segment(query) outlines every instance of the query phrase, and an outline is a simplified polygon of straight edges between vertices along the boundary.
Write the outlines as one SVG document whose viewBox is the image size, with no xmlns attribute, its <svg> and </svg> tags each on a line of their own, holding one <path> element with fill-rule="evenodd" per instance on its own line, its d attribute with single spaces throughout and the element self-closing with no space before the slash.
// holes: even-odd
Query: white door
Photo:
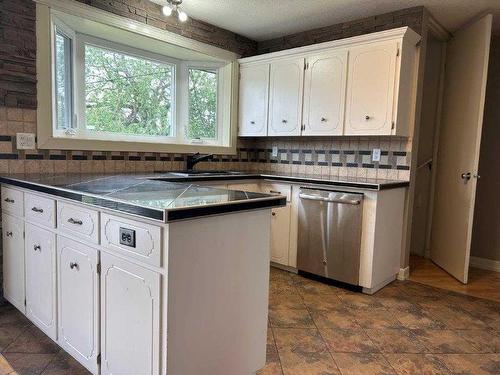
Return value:
<svg viewBox="0 0 500 375">
<path fill-rule="evenodd" d="M 446 66 L 441 127 L 440 129 L 433 217 L 430 254 L 432 260 L 463 283 L 467 283 L 478 167 L 488 65 L 492 20 L 492 15 L 487 15 L 457 32 L 447 44 Z"/>
<path fill-rule="evenodd" d="M 3 289 L 4 297 L 17 308 L 25 314 L 25 267 L 24 244 L 24 221 L 20 219 L 4 213 L 2 216 L 2 223 L 3 231 L 2 235 L 3 243 Z"/>
<path fill-rule="evenodd" d="M 160 364 L 160 275 L 152 271 L 105 253 L 101 253 L 101 342 L 102 354 L 101 375 L 159 375 Z"/>
<path fill-rule="evenodd" d="M 346 50 L 324 53 L 307 59 L 304 82 L 304 126 L 303 135 L 342 135 L 344 119 L 347 67 L 347 60 L 348 52 Z"/>
<path fill-rule="evenodd" d="M 269 74 L 269 64 L 262 64 L 263 65 L 240 66 L 239 97 L 239 136 L 267 136 L 268 106 Z"/>
<path fill-rule="evenodd" d="M 290 220 L 290 206 L 288 203 L 286 207 L 274 208 L 272 209 L 271 228 L 271 261 L 277 263 L 284 265 L 289 265 Z"/>
<path fill-rule="evenodd" d="M 345 135 L 391 135 L 392 128 L 394 99 L 398 46 L 397 41 L 390 41 L 370 44 L 350 49 L 349 54 L 349 64 L 346 102 Z"/>
<path fill-rule="evenodd" d="M 26 227 L 25 249 L 26 265 L 26 313 L 27 317 L 53 340 L 57 340 L 57 326 L 56 317 L 57 313 L 56 302 L 56 263 L 55 234 L 47 230 L 28 223 L 27 222 Z"/>
<path fill-rule="evenodd" d="M 58 235 L 57 252 L 58 280 L 58 332 L 59 342 L 62 347 L 94 374 L 98 373 L 97 357 L 99 353 L 99 277 L 97 268 L 98 260 L 98 253 L 95 249 Z"/>
<path fill-rule="evenodd" d="M 268 136 L 288 136 L 301 134 L 302 120 L 303 77 L 304 73 L 304 58 L 295 58 L 293 59 L 282 60 L 271 63 L 270 72 L 269 122 Z"/>
</svg>

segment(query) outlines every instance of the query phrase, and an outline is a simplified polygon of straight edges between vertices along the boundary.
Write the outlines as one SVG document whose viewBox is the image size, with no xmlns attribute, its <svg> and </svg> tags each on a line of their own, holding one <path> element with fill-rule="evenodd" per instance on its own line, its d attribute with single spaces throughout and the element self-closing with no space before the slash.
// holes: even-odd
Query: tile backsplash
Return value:
<svg viewBox="0 0 500 375">
<path fill-rule="evenodd" d="M 197 167 L 201 169 L 230 169 L 252 171 L 314 174 L 329 177 L 343 176 L 408 180 L 411 156 L 411 139 L 392 137 L 292 137 L 288 138 L 245 138 L 238 140 L 237 155 L 215 155 L 212 161 L 200 163 Z M 4 107 L 0 107 L 0 173 L 94 173 L 145 172 L 179 170 L 185 167 L 185 154 L 121 152 L 46 150 L 17 150 L 15 144 L 15 135 L 19 132 L 36 133 L 36 110 Z M 381 148 L 381 162 L 372 162 L 371 153 L 374 148 Z M 276 157 L 272 156 L 272 147 L 277 147 L 278 153 Z"/>
</svg>

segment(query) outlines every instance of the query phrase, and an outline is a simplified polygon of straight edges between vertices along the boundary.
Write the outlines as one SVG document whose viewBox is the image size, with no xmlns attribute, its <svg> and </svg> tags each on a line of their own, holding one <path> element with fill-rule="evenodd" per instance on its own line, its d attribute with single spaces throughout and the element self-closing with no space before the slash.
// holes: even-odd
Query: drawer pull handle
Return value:
<svg viewBox="0 0 500 375">
<path fill-rule="evenodd" d="M 273 194 L 281 194 L 281 192 L 280 191 L 270 190 L 270 193 Z"/>
<path fill-rule="evenodd" d="M 5 198 L 4 201 L 8 203 L 15 203 L 15 200 L 10 198 Z"/>
<path fill-rule="evenodd" d="M 78 269 L 78 264 L 75 262 L 70 262 L 70 269 L 76 269 L 74 268 Z"/>
<path fill-rule="evenodd" d="M 13 237 L 13 232 L 11 231 L 7 231 L 6 234 L 7 237 Z"/>
<path fill-rule="evenodd" d="M 34 248 L 34 251 L 41 251 L 41 246 L 37 244 L 35 244 L 33 248 Z"/>
<path fill-rule="evenodd" d="M 31 210 L 38 213 L 43 213 L 43 209 L 42 208 L 32 207 L 32 208 Z"/>
<path fill-rule="evenodd" d="M 78 225 L 82 225 L 83 224 L 82 220 L 78 220 L 73 218 L 69 218 L 67 221 L 72 224 Z"/>
</svg>

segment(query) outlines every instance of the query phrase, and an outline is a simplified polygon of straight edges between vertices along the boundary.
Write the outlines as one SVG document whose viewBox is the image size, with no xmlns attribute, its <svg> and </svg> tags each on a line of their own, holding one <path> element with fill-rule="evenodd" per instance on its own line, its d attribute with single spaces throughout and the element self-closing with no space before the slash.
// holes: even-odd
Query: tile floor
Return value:
<svg viewBox="0 0 500 375">
<path fill-rule="evenodd" d="M 258 375 L 370 375 L 374 374 L 443 375 L 457 374 L 464 375 L 500 374 L 500 303 L 455 293 L 413 282 L 395 282 L 373 296 L 354 293 L 316 282 L 272 268 L 270 291 L 269 329 L 266 366 Z M 10 306 L 2 306 L 0 310 L 0 375 L 90 375 L 87 371 Z"/>
</svg>

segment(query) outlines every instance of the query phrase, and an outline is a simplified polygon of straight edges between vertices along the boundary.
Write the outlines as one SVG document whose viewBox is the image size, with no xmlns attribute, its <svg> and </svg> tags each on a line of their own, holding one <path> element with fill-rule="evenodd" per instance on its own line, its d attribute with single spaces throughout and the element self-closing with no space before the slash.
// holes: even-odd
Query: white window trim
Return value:
<svg viewBox="0 0 500 375">
<path fill-rule="evenodd" d="M 235 154 L 237 137 L 237 115 L 238 73 L 237 54 L 199 42 L 122 17 L 73 1 L 49 0 L 37 0 L 37 45 L 38 99 L 37 122 L 38 149 L 66 149 L 110 151 L 166 152 L 171 153 L 194 152 Z M 227 62 L 222 68 L 218 63 L 219 70 L 218 105 L 222 106 L 218 113 L 218 130 L 222 146 L 204 139 L 200 144 L 196 140 L 189 143 L 180 143 L 179 137 L 184 137 L 183 130 L 178 127 L 175 137 L 162 137 L 165 142 L 171 140 L 176 143 L 158 143 L 158 137 L 136 136 L 123 136 L 111 134 L 113 141 L 100 139 L 90 136 L 86 139 L 61 138 L 53 135 L 53 118 L 55 102 L 53 83 L 53 33 L 51 8 L 76 16 L 81 17 L 137 33 L 141 29 L 141 34 L 202 53 Z M 177 65 L 196 67 L 185 61 Z M 174 122 L 179 121 L 179 110 L 174 115 Z M 203 64 L 203 67 L 212 67 L 218 64 Z M 83 79 L 75 77 L 75 86 Z M 178 67 L 176 75 L 180 75 L 182 69 Z M 76 97 L 74 103 L 76 109 L 79 105 Z M 73 74 L 80 70 L 75 68 Z M 179 76 L 175 81 L 179 84 Z M 232 94 L 224 96 L 228 91 Z M 79 48 L 74 48 L 75 54 Z M 183 88 L 177 87 L 178 92 Z M 170 62 L 176 59 L 169 59 Z"/>
</svg>

